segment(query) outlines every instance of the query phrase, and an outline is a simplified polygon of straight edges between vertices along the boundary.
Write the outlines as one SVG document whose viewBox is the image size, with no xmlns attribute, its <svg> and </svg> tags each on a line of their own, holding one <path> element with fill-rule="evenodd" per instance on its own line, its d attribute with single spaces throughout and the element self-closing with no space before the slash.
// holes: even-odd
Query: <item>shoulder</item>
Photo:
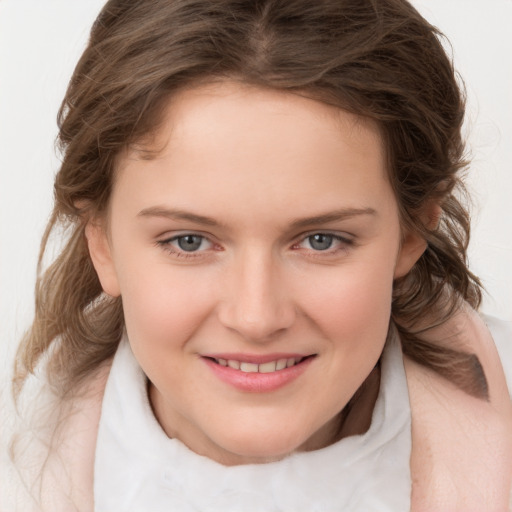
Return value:
<svg viewBox="0 0 512 512">
<path fill-rule="evenodd" d="M 446 327 L 450 334 L 439 342 L 448 340 L 459 349 L 469 351 L 477 355 L 485 371 L 489 383 L 490 401 L 485 401 L 472 397 L 457 388 L 434 372 L 408 359 L 404 359 L 410 397 L 412 417 L 412 440 L 411 471 L 413 482 L 412 503 L 414 511 L 440 510 L 455 511 L 506 510 L 512 477 L 512 409 L 499 356 L 491 335 L 484 322 L 476 312 L 466 308 L 457 314 L 451 325 Z"/>
<path fill-rule="evenodd" d="M 17 506 L 27 511 L 39 511 L 68 512 L 73 511 L 88 512 L 93 510 L 93 477 L 95 450 L 103 396 L 112 361 L 106 361 L 77 388 L 72 399 L 64 401 L 57 399 L 44 384 L 40 384 L 37 395 L 32 393 L 26 400 L 25 408 L 30 407 L 30 415 L 23 414 L 16 429 L 16 435 L 11 444 L 13 463 L 12 493 Z"/>
<path fill-rule="evenodd" d="M 68 476 L 70 484 L 70 493 L 73 503 L 77 505 L 78 510 L 83 511 L 93 510 L 93 487 L 95 451 L 103 397 L 112 361 L 108 361 L 87 380 L 70 407 L 60 435 L 58 455 L 60 460 L 65 462 L 65 468 L 62 468 Z"/>
<path fill-rule="evenodd" d="M 482 315 L 483 320 L 487 326 L 492 336 L 500 359 L 502 364 L 510 396 L 512 396 L 512 321 L 505 321 L 489 315 Z"/>
</svg>

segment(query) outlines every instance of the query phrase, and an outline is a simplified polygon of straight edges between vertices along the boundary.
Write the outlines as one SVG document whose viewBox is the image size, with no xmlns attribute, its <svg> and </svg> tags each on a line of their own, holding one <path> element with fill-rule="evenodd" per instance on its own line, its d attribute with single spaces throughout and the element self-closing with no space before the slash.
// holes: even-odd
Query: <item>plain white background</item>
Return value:
<svg viewBox="0 0 512 512">
<path fill-rule="evenodd" d="M 0 375 L 5 379 L 9 371 L 16 343 L 29 324 L 33 310 L 33 291 L 39 242 L 52 206 L 52 181 L 59 164 L 54 147 L 56 132 L 56 114 L 74 66 L 86 42 L 88 31 L 104 0 L 0 0 L 0 322 Z M 469 104 L 466 130 L 473 159 L 468 185 L 474 197 L 473 220 L 473 237 L 470 249 L 471 267 L 482 279 L 488 291 L 481 310 L 507 320 L 512 320 L 512 82 L 512 0 L 414 0 L 415 4 L 427 19 L 444 31 L 452 43 L 456 66 L 466 81 Z"/>
</svg>

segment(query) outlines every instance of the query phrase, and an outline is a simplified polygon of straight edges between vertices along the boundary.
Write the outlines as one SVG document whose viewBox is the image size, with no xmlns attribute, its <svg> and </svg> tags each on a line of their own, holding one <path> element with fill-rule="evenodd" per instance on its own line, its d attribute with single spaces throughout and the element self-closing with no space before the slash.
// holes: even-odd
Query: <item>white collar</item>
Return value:
<svg viewBox="0 0 512 512">
<path fill-rule="evenodd" d="M 411 421 L 409 399 L 400 345 L 393 329 L 382 356 L 381 385 L 370 428 L 364 435 L 347 437 L 326 448 L 311 452 L 294 454 L 278 462 L 268 464 L 227 467 L 194 453 L 178 440 L 168 438 L 153 415 L 147 394 L 147 380 L 133 355 L 128 341 L 123 339 L 115 356 L 104 396 L 96 450 L 94 490 L 96 512 L 152 511 L 245 511 L 366 511 L 407 511 L 410 506 L 411 477 L 409 464 L 411 452 Z"/>
</svg>

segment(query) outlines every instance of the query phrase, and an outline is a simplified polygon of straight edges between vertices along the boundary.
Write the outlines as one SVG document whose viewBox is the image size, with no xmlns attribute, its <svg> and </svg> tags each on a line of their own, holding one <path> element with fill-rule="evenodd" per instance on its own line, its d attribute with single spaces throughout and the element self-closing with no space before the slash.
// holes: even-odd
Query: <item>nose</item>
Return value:
<svg viewBox="0 0 512 512">
<path fill-rule="evenodd" d="M 271 255 L 267 255 L 262 251 L 256 251 L 246 250 L 233 264 L 230 270 L 225 277 L 223 299 L 219 307 L 219 320 L 226 327 L 237 332 L 246 340 L 262 342 L 271 340 L 289 328 L 294 322 L 296 313 L 293 301 L 285 282 L 279 264 L 274 261 Z"/>
</svg>

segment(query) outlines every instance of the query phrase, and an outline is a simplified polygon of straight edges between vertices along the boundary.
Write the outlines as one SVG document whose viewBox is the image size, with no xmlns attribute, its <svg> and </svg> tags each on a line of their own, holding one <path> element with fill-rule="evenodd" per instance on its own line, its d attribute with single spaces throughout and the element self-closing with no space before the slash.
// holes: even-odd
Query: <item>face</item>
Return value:
<svg viewBox="0 0 512 512">
<path fill-rule="evenodd" d="M 122 296 L 127 333 L 134 354 L 150 381 L 150 397 L 157 419 L 170 437 L 178 438 L 195 451 L 225 464 L 272 461 L 292 452 L 330 444 L 338 415 L 375 366 L 383 349 L 389 324 L 393 278 L 407 272 L 421 252 L 411 236 L 401 234 L 397 205 L 386 174 L 382 142 L 376 127 L 346 112 L 288 93 L 258 89 L 227 82 L 185 90 L 171 99 L 155 142 L 159 154 L 148 160 L 135 150 L 127 151 L 120 159 L 110 205 L 107 233 L 92 227 L 87 230 L 92 258 L 106 293 Z"/>
</svg>

